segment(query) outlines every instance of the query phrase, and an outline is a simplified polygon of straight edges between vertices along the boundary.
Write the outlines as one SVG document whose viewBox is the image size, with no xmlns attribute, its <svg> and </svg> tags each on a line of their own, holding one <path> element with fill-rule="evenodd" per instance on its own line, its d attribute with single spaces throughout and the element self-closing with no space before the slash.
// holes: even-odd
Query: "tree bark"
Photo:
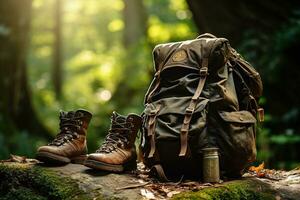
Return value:
<svg viewBox="0 0 300 200">
<path fill-rule="evenodd" d="M 254 30 L 258 33 L 267 33 L 271 34 L 274 30 L 278 29 L 280 23 L 281 24 L 287 22 L 293 11 L 293 8 L 299 6 L 299 1 L 292 0 L 292 1 L 269 0 L 263 1 L 256 0 L 248 1 L 244 1 L 226 0 L 222 1 L 210 0 L 187 0 L 188 5 L 193 15 L 194 20 L 199 30 L 199 33 L 209 32 L 216 35 L 218 37 L 225 37 L 229 39 L 232 45 L 236 45 L 241 41 L 243 33 L 250 30 Z"/>
<path fill-rule="evenodd" d="M 36 115 L 32 104 L 30 91 L 28 85 L 27 74 L 26 59 L 28 43 L 28 39 L 30 26 L 31 0 L 24 0 L 21 2 L 17 0 L 11 0 L 9 1 L 1 1 L 0 4 L 0 70 L 0 84 L 1 88 L 0 103 L 0 130 L 6 134 L 11 134 L 16 130 L 24 130 L 30 133 L 49 138 L 48 132 L 39 121 Z"/>
<path fill-rule="evenodd" d="M 55 93 L 57 99 L 60 99 L 62 94 L 62 77 L 63 73 L 62 68 L 62 30 L 61 32 L 62 24 L 62 14 L 63 0 L 57 0 L 55 1 L 54 12 L 55 21 L 54 32 L 54 36 L 53 57 L 53 66 L 52 77 L 54 88 Z"/>
</svg>

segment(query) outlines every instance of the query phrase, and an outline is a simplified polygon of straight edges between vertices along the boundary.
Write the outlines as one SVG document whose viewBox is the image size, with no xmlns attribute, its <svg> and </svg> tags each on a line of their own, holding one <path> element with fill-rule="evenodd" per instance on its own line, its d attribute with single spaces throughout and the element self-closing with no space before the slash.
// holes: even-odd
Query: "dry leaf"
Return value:
<svg viewBox="0 0 300 200">
<path fill-rule="evenodd" d="M 264 162 L 262 163 L 257 167 L 253 166 L 252 165 L 249 169 L 249 171 L 256 172 L 258 175 L 260 171 L 264 169 Z"/>
<path fill-rule="evenodd" d="M 11 154 L 10 156 L 11 162 L 26 163 L 26 157 L 24 156 L 20 156 Z"/>
<path fill-rule="evenodd" d="M 146 189 L 141 189 L 140 192 L 141 190 L 141 195 L 145 197 L 147 198 L 145 199 L 156 199 L 154 194 L 150 191 Z"/>
<path fill-rule="evenodd" d="M 258 178 L 265 178 L 266 177 L 266 173 L 262 172 L 258 172 L 257 175 Z"/>
<path fill-rule="evenodd" d="M 0 160 L 0 162 L 10 162 L 25 163 L 29 163 L 34 164 L 39 162 L 38 160 L 34 159 L 29 159 L 24 156 L 21 156 L 10 154 L 10 158 L 6 160 Z"/>
<path fill-rule="evenodd" d="M 167 197 L 171 198 L 173 195 L 178 194 L 181 192 L 179 191 L 172 191 L 168 193 L 167 192 Z"/>
</svg>

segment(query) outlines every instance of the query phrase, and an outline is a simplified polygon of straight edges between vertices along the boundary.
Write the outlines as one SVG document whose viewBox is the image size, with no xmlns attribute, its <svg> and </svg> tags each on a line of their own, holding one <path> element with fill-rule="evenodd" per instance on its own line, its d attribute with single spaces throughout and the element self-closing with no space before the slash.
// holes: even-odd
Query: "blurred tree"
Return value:
<svg viewBox="0 0 300 200">
<path fill-rule="evenodd" d="M 62 9 L 64 1 L 62 0 L 57 0 L 55 1 L 54 14 L 55 22 L 53 32 L 54 30 L 54 36 L 53 57 L 53 64 L 52 79 L 57 100 L 58 98 L 59 100 L 62 94 L 62 74 L 63 76 L 62 64 L 63 60 L 62 59 L 62 53 L 63 49 L 62 44 L 62 30 L 61 32 L 62 26 L 62 14 L 63 16 Z"/>
<path fill-rule="evenodd" d="M 288 22 L 293 10 L 300 2 L 296 0 L 283 1 L 277 0 L 268 0 L 262 1 L 258 0 L 246 1 L 224 0 L 225 1 L 197 0 L 187 0 L 190 10 L 192 11 L 194 20 L 200 32 L 209 32 L 221 37 L 225 37 L 229 39 L 232 45 L 237 45 L 243 39 L 241 36 L 244 32 L 250 29 L 254 29 L 259 33 L 266 33 L 270 34 L 277 30 L 280 24 Z"/>
<path fill-rule="evenodd" d="M 31 103 L 31 97 L 27 82 L 27 73 L 26 60 L 30 22 L 31 0 L 17 1 L 19 0 L 11 0 L 9 1 L 0 1 L 0 65 L 1 69 L 0 76 L 1 93 L 0 98 L 0 126 L 1 124 L 0 131 L 7 135 L 11 135 L 17 130 L 24 130 L 40 136 L 49 137 L 48 131 L 46 131 L 36 116 L 35 112 Z"/>
<path fill-rule="evenodd" d="M 147 25 L 147 17 L 145 8 L 142 0 L 124 0 L 124 4 L 125 6 L 123 10 L 123 18 L 125 26 L 125 27 L 123 35 L 124 35 L 123 40 L 124 46 L 127 48 L 133 47 L 135 45 L 146 35 Z"/>
<path fill-rule="evenodd" d="M 139 0 L 123 0 L 125 6 L 123 10 L 124 29 L 123 34 L 123 45 L 127 52 L 126 59 L 125 57 L 122 71 L 127 75 L 121 77 L 121 79 L 117 85 L 112 97 L 112 101 L 115 103 L 115 107 L 117 110 L 121 110 L 129 106 L 128 104 L 132 103 L 132 99 L 137 93 L 134 88 L 129 86 L 130 81 L 129 80 L 133 78 L 135 69 L 137 67 L 134 59 L 131 60 L 132 57 L 133 59 L 140 50 L 138 45 L 142 43 L 146 36 L 147 26 L 147 17 L 146 12 L 143 1 Z"/>
</svg>

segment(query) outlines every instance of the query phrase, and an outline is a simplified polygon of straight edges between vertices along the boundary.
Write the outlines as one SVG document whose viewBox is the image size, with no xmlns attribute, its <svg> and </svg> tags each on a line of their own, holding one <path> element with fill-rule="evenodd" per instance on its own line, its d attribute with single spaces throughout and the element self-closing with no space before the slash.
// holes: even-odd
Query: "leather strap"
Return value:
<svg viewBox="0 0 300 200">
<path fill-rule="evenodd" d="M 156 118 L 158 113 L 161 107 L 161 104 L 158 104 L 155 110 L 152 110 L 149 117 L 148 126 L 148 136 L 151 137 L 150 142 L 150 151 L 148 157 L 148 158 L 152 158 L 154 155 L 156 149 L 155 140 L 155 134 Z"/>
<path fill-rule="evenodd" d="M 257 110 L 258 116 L 257 117 L 259 122 L 263 122 L 264 120 L 264 109 L 262 108 L 258 108 Z"/>
<path fill-rule="evenodd" d="M 160 80 L 161 66 L 157 72 L 156 72 L 154 76 L 155 76 L 155 81 L 156 79 L 155 85 L 151 92 L 147 95 L 146 100 L 146 102 L 149 102 L 152 97 L 152 96 L 159 86 L 160 84 Z"/>
<path fill-rule="evenodd" d="M 155 84 L 154 88 L 150 92 L 146 97 L 146 102 L 149 102 L 152 97 L 152 96 L 154 93 L 158 88 L 160 84 L 160 76 L 162 69 L 164 65 L 167 61 L 166 59 L 165 61 L 161 62 L 158 67 L 158 69 L 154 76 L 156 81 Z"/>
<path fill-rule="evenodd" d="M 203 58 L 202 62 L 202 66 L 200 69 L 200 79 L 196 90 L 187 109 L 186 110 L 184 119 L 183 124 L 181 128 L 181 136 L 180 134 L 181 147 L 180 151 L 179 156 L 186 156 L 188 148 L 188 134 L 190 122 L 195 109 L 198 102 L 198 100 L 204 87 L 205 83 L 208 73 L 208 58 Z"/>
<path fill-rule="evenodd" d="M 155 169 L 158 176 L 161 181 L 166 182 L 170 182 L 170 181 L 165 174 L 163 169 L 161 165 L 159 164 L 157 164 L 153 166 L 152 169 Z"/>
<path fill-rule="evenodd" d="M 153 165 L 150 171 L 153 171 L 154 168 L 157 175 L 158 175 L 159 181 L 164 182 L 173 182 L 170 184 L 176 185 L 180 184 L 182 181 L 184 177 L 184 175 L 181 176 L 179 180 L 172 180 L 172 181 L 169 179 L 167 177 L 161 164 L 157 164 Z"/>
</svg>

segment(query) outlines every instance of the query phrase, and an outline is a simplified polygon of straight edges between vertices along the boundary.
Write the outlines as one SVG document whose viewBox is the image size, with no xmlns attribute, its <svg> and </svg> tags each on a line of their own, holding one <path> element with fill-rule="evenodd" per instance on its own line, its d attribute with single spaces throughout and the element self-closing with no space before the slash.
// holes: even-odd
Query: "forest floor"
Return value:
<svg viewBox="0 0 300 200">
<path fill-rule="evenodd" d="M 139 163 L 137 171 L 130 172 L 122 174 L 118 174 L 92 170 L 82 165 L 74 164 L 70 164 L 63 166 L 44 166 L 36 160 L 12 155 L 10 159 L 6 160 L 0 161 L 0 199 L 95 199 L 128 199 L 132 200 L 137 199 L 228 199 L 232 200 L 237 199 L 272 199 L 279 200 L 283 199 L 300 200 L 300 167 L 290 171 L 285 171 L 264 169 L 262 165 L 255 167 L 251 167 L 248 172 L 244 174 L 242 178 L 238 180 L 226 181 L 215 184 L 202 183 L 188 180 L 175 183 L 161 183 L 148 177 L 148 175 L 139 172 L 143 171 L 143 165 Z"/>
</svg>

